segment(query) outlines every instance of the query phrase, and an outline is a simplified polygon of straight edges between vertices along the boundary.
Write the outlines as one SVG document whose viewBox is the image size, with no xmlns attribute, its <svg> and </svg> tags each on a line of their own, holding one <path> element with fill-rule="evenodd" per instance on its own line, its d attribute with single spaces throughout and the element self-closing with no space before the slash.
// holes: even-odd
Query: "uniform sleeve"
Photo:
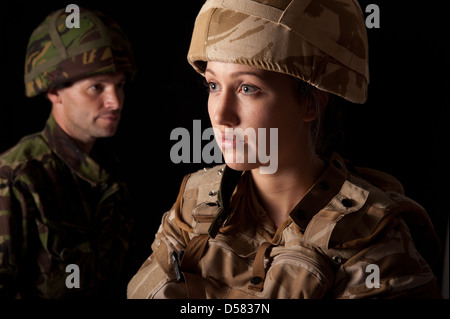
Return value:
<svg viewBox="0 0 450 319">
<path fill-rule="evenodd" d="M 349 298 L 353 299 L 370 298 L 442 298 L 434 275 L 429 266 L 417 250 L 407 226 L 401 217 L 397 217 L 391 226 L 376 243 L 364 249 L 351 258 L 337 271 L 336 284 L 338 288 L 337 298 Z"/>
<path fill-rule="evenodd" d="M 24 234 L 23 235 L 22 228 L 23 224 L 22 220 L 23 212 L 25 205 L 21 195 L 6 179 L 0 179 L 0 299 L 7 298 L 13 298 L 17 296 L 18 292 L 18 286 L 17 282 L 18 274 L 20 253 Z"/>
<path fill-rule="evenodd" d="M 128 284 L 127 295 L 128 299 L 147 299 L 163 297 L 157 295 L 161 288 L 168 285 L 172 286 L 171 289 L 163 289 L 171 294 L 168 298 L 184 298 L 185 289 L 183 283 L 177 280 L 177 274 L 176 263 L 181 259 L 180 252 L 185 250 L 186 244 L 187 234 L 179 225 L 179 212 L 182 199 L 183 185 L 177 200 L 177 201 L 170 211 L 167 212 L 163 215 L 161 224 L 156 234 L 155 239 L 152 245 L 152 254 L 144 263 Z"/>
</svg>

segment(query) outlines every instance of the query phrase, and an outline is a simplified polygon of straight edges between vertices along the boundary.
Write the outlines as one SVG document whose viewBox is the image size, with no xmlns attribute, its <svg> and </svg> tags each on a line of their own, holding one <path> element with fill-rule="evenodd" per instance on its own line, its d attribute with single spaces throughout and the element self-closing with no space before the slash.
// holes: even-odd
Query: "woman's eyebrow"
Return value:
<svg viewBox="0 0 450 319">
<path fill-rule="evenodd" d="M 243 75 L 249 75 L 257 77 L 261 79 L 263 79 L 265 78 L 261 75 L 255 72 L 247 71 L 237 71 L 230 74 L 230 77 L 234 78 Z M 216 76 L 215 72 L 210 69 L 207 68 L 205 71 L 206 74 L 207 72 L 213 75 L 214 76 Z"/>
<path fill-rule="evenodd" d="M 206 75 L 207 72 L 210 73 L 215 76 L 216 74 L 210 69 L 206 68 L 205 73 Z"/>
</svg>

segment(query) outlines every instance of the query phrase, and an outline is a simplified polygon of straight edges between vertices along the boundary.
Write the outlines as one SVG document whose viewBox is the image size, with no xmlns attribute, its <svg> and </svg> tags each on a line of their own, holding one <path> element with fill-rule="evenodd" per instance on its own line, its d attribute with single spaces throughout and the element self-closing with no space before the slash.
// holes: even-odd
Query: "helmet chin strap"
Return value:
<svg viewBox="0 0 450 319">
<path fill-rule="evenodd" d="M 219 207 L 219 212 L 214 219 L 209 228 L 208 233 L 211 238 L 215 238 L 219 230 L 223 226 L 231 212 L 230 209 L 230 200 L 233 193 L 241 177 L 243 172 L 241 171 L 234 170 L 227 166 L 226 165 L 224 171 L 222 172 L 223 176 L 221 181 L 219 190 L 217 196 L 218 200 L 217 203 Z"/>
</svg>

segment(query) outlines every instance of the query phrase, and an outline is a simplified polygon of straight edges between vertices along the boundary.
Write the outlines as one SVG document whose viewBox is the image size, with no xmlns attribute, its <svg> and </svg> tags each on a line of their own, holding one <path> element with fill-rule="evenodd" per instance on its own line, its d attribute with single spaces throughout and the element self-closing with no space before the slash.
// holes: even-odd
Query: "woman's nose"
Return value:
<svg viewBox="0 0 450 319">
<path fill-rule="evenodd" d="M 238 107 L 238 103 L 235 96 L 234 92 L 230 92 L 225 90 L 220 93 L 216 95 L 210 95 L 209 104 L 210 117 L 215 123 L 217 125 L 228 127 L 234 127 L 239 124 Z"/>
</svg>

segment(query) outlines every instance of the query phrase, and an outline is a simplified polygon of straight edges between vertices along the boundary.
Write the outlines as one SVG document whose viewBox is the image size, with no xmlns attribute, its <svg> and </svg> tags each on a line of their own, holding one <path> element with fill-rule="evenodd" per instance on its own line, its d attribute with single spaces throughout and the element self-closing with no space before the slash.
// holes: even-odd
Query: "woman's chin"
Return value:
<svg viewBox="0 0 450 319">
<path fill-rule="evenodd" d="M 259 165 L 255 163 L 237 163 L 233 161 L 229 161 L 231 162 L 225 160 L 225 162 L 227 165 L 229 167 L 234 170 L 241 171 L 251 170 L 259 167 L 261 165 Z"/>
</svg>

